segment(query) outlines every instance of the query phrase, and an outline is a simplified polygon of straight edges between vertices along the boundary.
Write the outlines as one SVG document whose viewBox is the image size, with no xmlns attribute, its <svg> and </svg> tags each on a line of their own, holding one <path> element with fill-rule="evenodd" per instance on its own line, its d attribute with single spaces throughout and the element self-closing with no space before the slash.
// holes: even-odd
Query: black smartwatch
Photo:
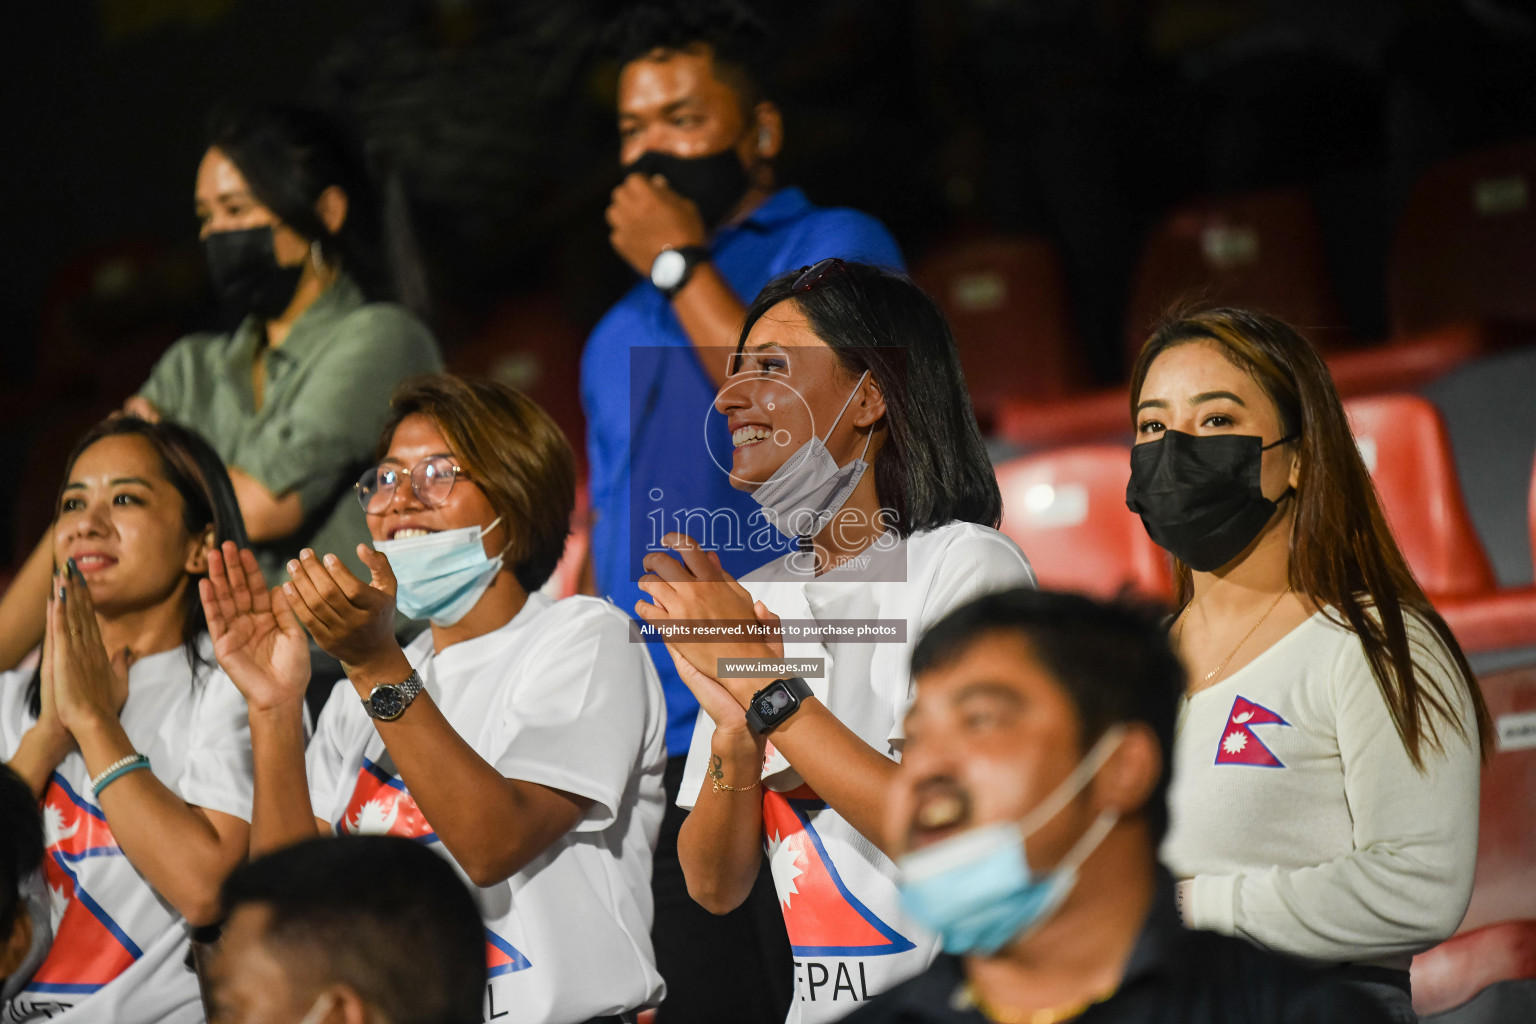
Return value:
<svg viewBox="0 0 1536 1024">
<path fill-rule="evenodd" d="M 790 677 L 776 680 L 753 695 L 746 711 L 746 721 L 753 733 L 759 735 L 769 732 L 797 711 L 805 699 L 814 695 L 812 689 L 805 679 L 798 677 Z"/>
<path fill-rule="evenodd" d="M 703 246 L 684 246 L 679 248 L 662 250 L 653 261 L 650 274 L 651 283 L 670 300 L 688 281 L 697 265 L 709 259 L 709 250 Z"/>
<path fill-rule="evenodd" d="M 368 715 L 373 719 L 385 721 L 393 721 L 399 718 L 424 688 L 424 683 L 418 672 L 413 669 L 408 677 L 399 684 L 384 684 L 376 686 L 372 689 L 369 696 L 361 701 Z"/>
</svg>

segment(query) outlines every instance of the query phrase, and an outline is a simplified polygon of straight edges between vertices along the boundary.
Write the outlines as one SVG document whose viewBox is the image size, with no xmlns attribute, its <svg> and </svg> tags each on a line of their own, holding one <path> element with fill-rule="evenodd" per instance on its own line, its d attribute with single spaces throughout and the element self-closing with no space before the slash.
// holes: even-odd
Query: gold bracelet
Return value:
<svg viewBox="0 0 1536 1024">
<path fill-rule="evenodd" d="M 722 768 L 717 758 L 714 764 L 709 768 L 708 773 L 711 779 L 714 792 L 718 793 L 723 791 L 735 793 L 751 791 L 759 786 L 760 780 L 754 782 L 748 787 L 733 787 L 723 782 L 723 773 Z"/>
</svg>

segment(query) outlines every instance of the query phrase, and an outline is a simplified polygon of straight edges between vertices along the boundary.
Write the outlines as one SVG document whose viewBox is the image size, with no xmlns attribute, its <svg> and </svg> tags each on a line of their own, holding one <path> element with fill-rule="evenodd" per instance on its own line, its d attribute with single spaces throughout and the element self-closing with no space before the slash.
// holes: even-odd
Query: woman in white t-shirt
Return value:
<svg viewBox="0 0 1536 1024">
<path fill-rule="evenodd" d="M 683 559 L 650 553 L 637 612 L 651 626 L 705 619 L 738 632 L 730 642 L 674 636 L 669 649 L 702 706 L 678 803 L 692 808 L 679 837 L 679 855 L 691 893 L 705 908 L 724 913 L 745 899 L 766 849 L 795 959 L 791 1021 L 830 1021 L 926 967 L 938 948 L 899 908 L 894 865 L 881 847 L 884 792 L 899 764 L 902 716 L 911 698 L 910 653 L 922 629 L 983 592 L 1033 584 L 1033 573 L 1019 548 L 995 529 L 1002 508 L 999 490 L 967 397 L 950 331 L 933 302 L 903 275 L 832 258 L 769 283 L 748 311 L 732 372 L 716 401 L 735 443 L 730 479 L 758 499 L 767 528 L 800 538 L 800 549 L 735 582 L 689 538 L 672 533 L 661 540 Z M 744 627 L 780 621 L 798 630 L 782 638 L 785 658 L 818 662 L 817 670 L 756 669 L 734 679 L 720 673 L 718 658 L 772 659 L 780 650 Z M 747 708 L 767 713 L 749 725 Z"/>
<path fill-rule="evenodd" d="M 1490 737 L 1487 709 L 1461 649 L 1418 585 L 1390 533 L 1325 364 L 1307 341 L 1275 318 L 1236 309 L 1214 309 L 1169 320 L 1152 335 L 1137 360 L 1130 387 L 1137 439 L 1127 500 L 1155 540 L 1176 557 L 1180 609 L 1170 631 L 1190 673 L 1190 690 L 1181 712 L 1164 858 L 1180 882 L 1182 911 L 1189 925 L 1236 935 L 1288 954 L 1342 966 L 1343 976 L 1373 990 L 1400 1020 L 1412 1020 L 1407 969 L 1412 956 L 1454 933 L 1470 898 L 1476 850 L 1480 756 Z"/>
<path fill-rule="evenodd" d="M 124 417 L 106 421 L 87 434 L 69 460 L 52 531 L 55 565 L 41 662 L 36 670 L 0 674 L 0 754 L 29 784 L 42 801 L 47 851 L 33 922 L 35 956 L 6 985 L 0 1019 L 137 1022 L 190 1022 L 204 1019 L 197 978 L 186 963 L 191 927 L 217 920 L 219 887 L 227 873 L 246 856 L 252 800 L 252 770 L 244 700 L 215 664 L 193 580 L 206 571 L 208 553 L 219 541 L 244 542 L 244 527 L 230 481 L 216 453 L 197 436 L 177 426 Z"/>
<path fill-rule="evenodd" d="M 229 545 L 215 557 L 204 599 L 219 659 L 249 700 L 257 783 L 252 845 L 259 852 L 319 833 L 394 833 L 435 845 L 470 881 L 485 920 L 488 982 L 481 1011 L 485 1020 L 553 1024 L 613 1019 L 658 1002 L 663 992 L 649 940 L 651 856 L 662 814 L 664 705 L 644 644 L 630 643 L 627 617 L 604 601 L 581 597 L 555 602 L 538 592 L 562 554 L 574 501 L 574 459 L 566 439 L 545 413 L 523 395 L 494 382 L 439 375 L 408 382 L 395 394 L 376 469 L 365 472 L 357 489 L 376 543 L 357 549 L 373 579 L 359 582 L 334 555 L 305 551 L 288 566 L 293 581 L 266 592 L 252 554 Z M 306 756 L 301 715 L 309 662 L 301 623 L 348 671 L 324 709 Z M 428 619 L 432 627 L 402 650 L 392 633 L 396 605 L 411 618 Z"/>
</svg>

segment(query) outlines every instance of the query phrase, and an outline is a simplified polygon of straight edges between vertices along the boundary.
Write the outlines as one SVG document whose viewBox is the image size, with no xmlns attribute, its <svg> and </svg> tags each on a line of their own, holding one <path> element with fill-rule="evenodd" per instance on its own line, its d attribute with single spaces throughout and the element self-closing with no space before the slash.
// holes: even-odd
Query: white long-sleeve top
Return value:
<svg viewBox="0 0 1536 1024">
<path fill-rule="evenodd" d="M 1242 937 L 1265 947 L 1310 959 L 1407 968 L 1412 956 L 1454 933 L 1469 903 L 1477 848 L 1480 757 L 1470 697 L 1443 645 L 1422 622 L 1407 616 L 1416 675 L 1434 680 L 1456 710 L 1463 729 L 1437 721 L 1444 752 L 1423 750 L 1424 771 L 1413 767 L 1356 634 L 1319 612 L 1233 675 L 1187 699 L 1181 706 L 1169 796 L 1170 826 L 1161 857 L 1177 878 L 1194 879 L 1187 912 L 1192 926 Z"/>
</svg>

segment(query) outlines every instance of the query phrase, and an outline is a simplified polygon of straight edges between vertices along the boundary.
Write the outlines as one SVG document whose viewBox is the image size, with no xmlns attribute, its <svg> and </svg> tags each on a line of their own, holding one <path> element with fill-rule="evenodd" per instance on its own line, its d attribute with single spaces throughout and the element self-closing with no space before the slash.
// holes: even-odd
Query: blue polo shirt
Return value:
<svg viewBox="0 0 1536 1024">
<path fill-rule="evenodd" d="M 630 615 L 643 595 L 637 585 L 645 553 L 659 549 L 659 536 L 678 529 L 719 552 L 724 568 L 737 578 L 786 551 L 789 542 L 766 524 L 751 496 L 730 486 L 731 445 L 723 417 L 713 410 L 717 391 L 668 301 L 644 279 L 609 310 L 590 335 L 581 360 L 581 394 L 586 416 L 590 499 L 594 516 L 591 547 L 597 590 Z M 776 192 L 741 222 L 718 231 L 710 244 L 712 263 L 746 304 L 775 276 L 831 256 L 902 268 L 899 246 L 879 221 L 851 209 L 815 207 L 799 189 L 790 187 Z M 666 744 L 670 756 L 687 754 L 698 706 L 660 642 L 651 644 L 651 653 L 665 690 L 668 714 Z M 725 360 L 738 338 L 721 338 L 718 359 Z"/>
</svg>

